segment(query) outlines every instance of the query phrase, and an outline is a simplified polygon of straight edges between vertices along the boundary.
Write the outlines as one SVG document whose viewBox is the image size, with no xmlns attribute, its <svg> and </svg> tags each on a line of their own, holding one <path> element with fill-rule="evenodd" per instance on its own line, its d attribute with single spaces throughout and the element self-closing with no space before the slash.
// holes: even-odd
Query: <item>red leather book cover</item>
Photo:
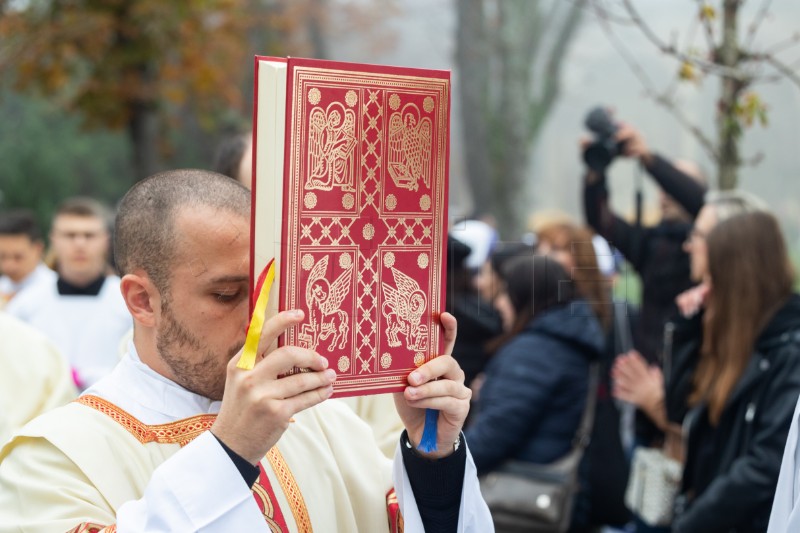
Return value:
<svg viewBox="0 0 800 533">
<path fill-rule="evenodd" d="M 254 140 L 254 200 L 252 269 L 255 274 L 274 256 L 277 266 L 277 310 L 299 308 L 305 311 L 305 322 L 285 333 L 280 342 L 310 348 L 325 356 L 338 374 L 334 396 L 346 396 L 401 391 L 409 372 L 439 354 L 443 344 L 438 316 L 445 308 L 449 138 L 450 72 L 289 58 L 285 70 L 285 116 L 264 112 L 262 99 L 280 111 L 264 79 L 257 74 Z M 264 158 L 281 149 L 265 150 L 265 132 L 283 126 L 283 162 L 267 184 Z M 272 213 L 273 227 L 261 224 L 262 207 Z M 282 90 L 283 77 L 269 84 Z M 272 195 L 256 192 L 266 186 Z M 273 197 L 280 191 L 283 197 L 278 203 Z"/>
</svg>

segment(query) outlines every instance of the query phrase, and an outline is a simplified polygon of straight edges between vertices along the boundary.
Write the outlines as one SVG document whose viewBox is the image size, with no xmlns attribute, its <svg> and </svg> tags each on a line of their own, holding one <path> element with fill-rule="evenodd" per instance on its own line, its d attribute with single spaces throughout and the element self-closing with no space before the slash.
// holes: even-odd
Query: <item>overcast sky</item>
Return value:
<svg viewBox="0 0 800 533">
<path fill-rule="evenodd" d="M 562 93 L 531 155 L 531 190 L 525 191 L 528 204 L 540 208 L 557 208 L 579 215 L 579 205 L 581 164 L 576 143 L 583 133 L 582 120 L 587 110 L 598 104 L 615 108 L 618 117 L 639 127 L 652 147 L 668 157 L 695 159 L 714 177 L 715 169 L 693 137 L 665 110 L 646 97 L 641 83 L 621 59 L 592 13 L 587 13 L 565 60 Z M 800 178 L 798 174 L 800 127 L 800 88 L 788 82 L 758 86 L 758 91 L 769 107 L 769 126 L 765 129 L 758 126 L 746 131 L 743 152 L 745 158 L 763 151 L 765 159 L 759 166 L 743 169 L 740 182 L 743 187 L 768 199 L 793 235 L 800 234 Z M 406 0 L 399 3 L 401 12 L 379 23 L 379 29 L 368 44 L 354 35 L 336 37 L 335 59 L 435 68 L 454 69 L 454 0 Z M 637 7 L 662 39 L 669 42 L 675 37 L 683 44 L 697 10 L 695 0 L 636 0 Z M 671 83 L 679 66 L 676 61 L 660 53 L 634 27 L 616 27 L 615 32 L 657 85 Z M 719 89 L 719 80 L 709 77 L 698 85 L 682 84 L 678 92 L 683 112 L 712 137 L 714 108 Z M 800 3 L 795 0 L 772 0 L 771 15 L 762 25 L 756 41 L 757 46 L 776 43 L 789 37 L 800 28 Z M 454 100 L 451 173 L 453 210 L 469 209 L 471 200 L 459 185 L 463 168 L 458 116 L 458 102 Z M 614 203 L 620 211 L 631 211 L 635 165 L 623 161 L 615 164 L 610 172 Z M 745 3 L 742 31 L 746 29 L 761 1 L 751 0 Z M 800 59 L 799 45 L 782 56 L 788 63 Z M 653 206 L 657 198 L 653 190 L 646 190 L 646 200 Z M 702 34 L 698 32 L 694 42 L 699 49 L 703 46 Z M 458 83 L 459 76 L 470 75 L 453 71 L 453 83 Z"/>
</svg>

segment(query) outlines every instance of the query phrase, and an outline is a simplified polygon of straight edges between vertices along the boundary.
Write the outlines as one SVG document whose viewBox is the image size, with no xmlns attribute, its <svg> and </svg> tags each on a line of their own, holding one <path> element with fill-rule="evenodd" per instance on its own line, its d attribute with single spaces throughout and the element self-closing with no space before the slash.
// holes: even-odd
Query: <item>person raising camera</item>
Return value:
<svg viewBox="0 0 800 533">
<path fill-rule="evenodd" d="M 631 125 L 615 121 L 605 108 L 596 108 L 586 117 L 586 127 L 596 135 L 592 141 L 581 141 L 583 158 L 587 166 L 583 190 L 584 209 L 587 222 L 594 230 L 620 251 L 640 276 L 642 284 L 642 297 L 639 318 L 632 328 L 633 346 L 651 363 L 657 362 L 660 354 L 664 324 L 676 312 L 675 297 L 691 287 L 689 258 L 683 248 L 694 219 L 703 206 L 706 189 L 705 181 L 697 165 L 687 161 L 671 161 L 651 151 L 641 133 Z M 660 221 L 654 226 L 642 226 L 638 214 L 635 223 L 628 222 L 613 212 L 610 206 L 606 172 L 611 162 L 617 155 L 638 159 L 645 171 L 653 178 L 660 189 L 659 201 Z"/>
</svg>

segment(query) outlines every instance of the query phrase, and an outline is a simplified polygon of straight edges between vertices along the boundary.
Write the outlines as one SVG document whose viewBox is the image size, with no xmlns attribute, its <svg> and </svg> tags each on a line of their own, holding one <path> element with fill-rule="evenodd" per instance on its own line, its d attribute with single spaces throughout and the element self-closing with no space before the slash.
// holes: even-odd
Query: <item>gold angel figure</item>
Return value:
<svg viewBox="0 0 800 533">
<path fill-rule="evenodd" d="M 349 192 L 355 191 L 355 181 L 356 159 L 355 148 L 357 143 L 356 134 L 356 119 L 354 111 L 346 108 L 339 102 L 332 102 L 325 111 L 320 107 L 315 107 L 309 115 L 308 150 L 308 173 L 305 184 L 305 189 L 317 189 L 329 191 L 336 187 Z"/>
<path fill-rule="evenodd" d="M 406 348 L 413 351 L 427 351 L 427 326 L 420 322 L 427 306 L 427 298 L 425 293 L 421 290 L 417 281 L 393 267 L 391 267 L 396 287 L 382 282 L 384 301 L 382 308 L 383 315 L 387 322 L 387 334 L 389 346 L 397 347 L 402 345 L 398 335 L 402 334 L 406 341 Z"/>
<path fill-rule="evenodd" d="M 309 311 L 308 323 L 303 324 L 299 337 L 302 345 L 316 351 L 318 344 L 332 336 L 334 337 L 326 350 L 332 351 L 336 348 L 341 349 L 345 347 L 349 330 L 349 318 L 347 313 L 341 310 L 341 306 L 350 291 L 352 264 L 341 273 L 332 284 L 325 279 L 328 263 L 327 255 L 314 265 L 310 272 L 306 287 L 306 301 Z"/>
<path fill-rule="evenodd" d="M 419 181 L 422 180 L 426 187 L 430 189 L 430 164 L 432 147 L 431 143 L 433 127 L 430 118 L 421 116 L 419 109 L 415 104 L 409 103 L 404 106 L 401 111 L 391 114 L 389 125 L 389 156 L 388 169 L 393 181 L 397 187 L 403 188 L 413 191 L 417 191 L 419 187 Z"/>
</svg>

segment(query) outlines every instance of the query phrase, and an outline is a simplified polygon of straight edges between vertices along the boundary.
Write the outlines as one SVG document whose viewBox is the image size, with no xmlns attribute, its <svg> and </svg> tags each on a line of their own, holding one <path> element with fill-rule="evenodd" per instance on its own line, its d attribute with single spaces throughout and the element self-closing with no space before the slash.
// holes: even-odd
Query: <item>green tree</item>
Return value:
<svg viewBox="0 0 800 533">
<path fill-rule="evenodd" d="M 0 95 L 0 139 L 0 159 L 3 163 L 0 173 L 0 210 L 15 207 L 28 207 L 35 211 L 42 227 L 47 228 L 53 211 L 57 205 L 67 197 L 78 195 L 92 196 L 113 205 L 119 198 L 132 178 L 129 161 L 129 145 L 121 133 L 100 130 L 88 133 L 81 131 L 80 118 L 68 114 L 52 103 L 19 95 L 5 89 Z"/>
<path fill-rule="evenodd" d="M 252 63 L 246 37 L 253 27 L 269 30 L 270 13 L 254 0 L 182 0 L 166 2 L 161 0 L 33 0 L 7 5 L 0 21 L 0 39 L 4 44 L 0 57 L 0 70 L 6 79 L 13 78 L 16 89 L 44 95 L 67 109 L 79 112 L 85 126 L 124 129 L 130 141 L 135 180 L 161 169 L 163 152 L 169 149 L 165 134 L 183 107 L 188 106 L 206 123 L 222 110 L 241 106 L 240 81 Z"/>
</svg>

